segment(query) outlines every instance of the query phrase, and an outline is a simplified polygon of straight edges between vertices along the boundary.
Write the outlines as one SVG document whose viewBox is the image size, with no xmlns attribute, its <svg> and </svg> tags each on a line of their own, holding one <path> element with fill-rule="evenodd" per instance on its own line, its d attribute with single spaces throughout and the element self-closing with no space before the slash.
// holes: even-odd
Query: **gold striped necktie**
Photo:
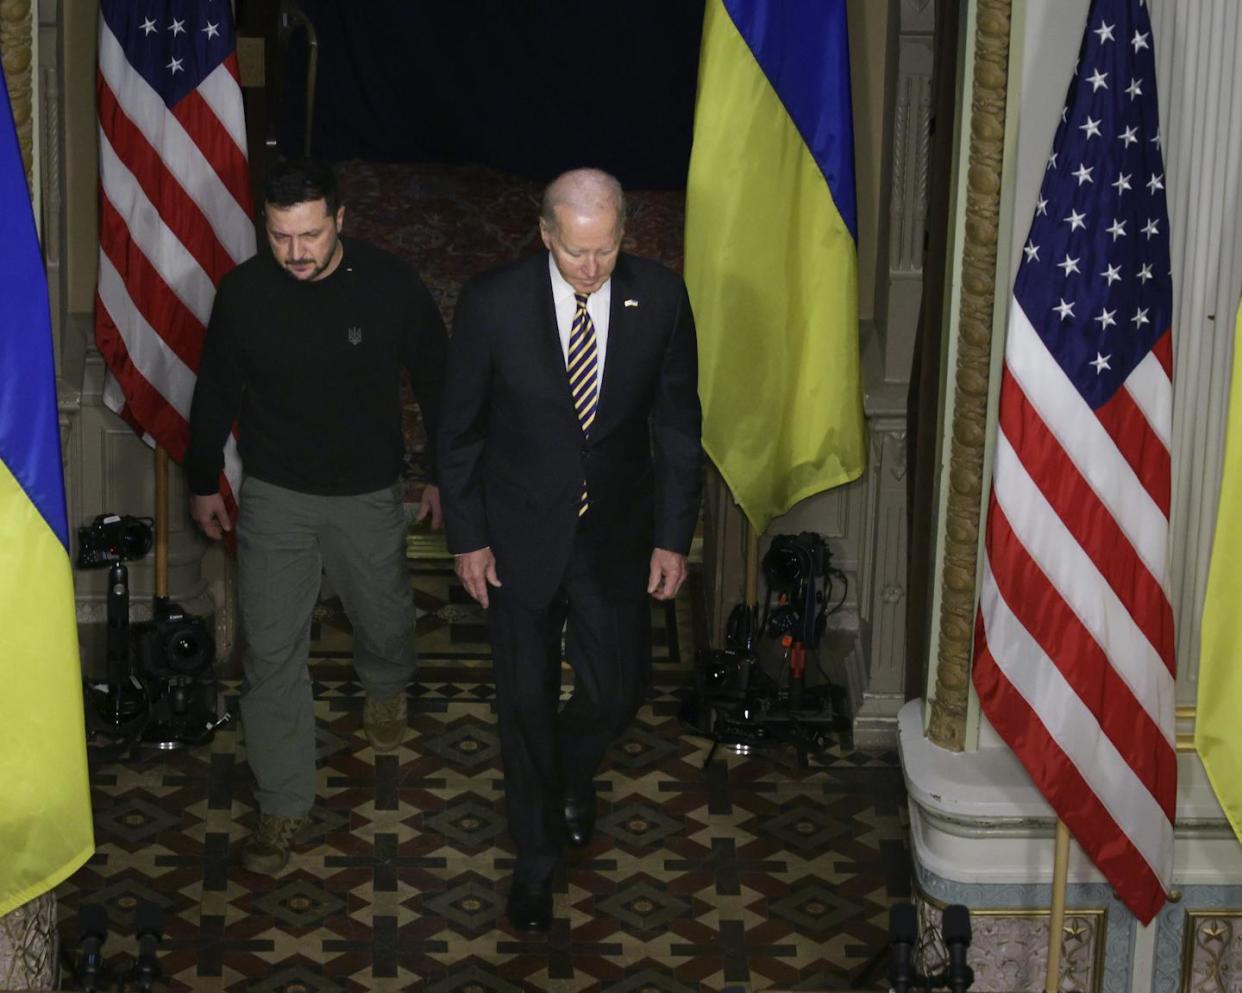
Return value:
<svg viewBox="0 0 1242 993">
<path fill-rule="evenodd" d="M 575 293 L 576 307 L 572 323 L 567 358 L 567 369 L 573 402 L 584 436 L 589 439 L 598 404 L 598 356 L 596 334 L 593 322 L 587 310 L 588 295 Z M 588 494 L 584 480 L 578 513 L 581 517 L 589 508 Z"/>
</svg>

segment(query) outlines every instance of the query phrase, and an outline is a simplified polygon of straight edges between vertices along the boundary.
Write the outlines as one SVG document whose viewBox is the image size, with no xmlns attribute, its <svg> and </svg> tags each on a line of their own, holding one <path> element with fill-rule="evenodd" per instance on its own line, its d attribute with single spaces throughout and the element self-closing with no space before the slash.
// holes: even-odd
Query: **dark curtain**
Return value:
<svg viewBox="0 0 1242 993">
<path fill-rule="evenodd" d="M 936 430 L 941 402 L 940 392 L 942 343 L 947 329 L 941 326 L 948 260 L 945 251 L 948 233 L 958 52 L 962 10 L 961 0 L 939 0 L 936 11 L 933 75 L 931 155 L 929 167 L 927 224 L 923 273 L 923 289 L 908 400 L 907 426 L 908 568 L 908 598 L 906 644 L 906 698 L 918 697 L 924 694 L 931 645 L 929 641 L 932 582 L 936 463 Z"/>
<path fill-rule="evenodd" d="M 627 0 L 623 3 L 565 0 L 301 0 L 320 40 L 312 147 L 314 154 L 336 161 L 357 158 L 375 161 L 474 162 L 542 181 L 574 166 L 593 165 L 612 171 L 627 186 L 651 189 L 684 189 L 689 154 L 704 0 Z M 301 148 L 305 81 L 305 45 L 296 38 L 286 68 L 279 141 L 282 152 L 295 153 Z"/>
</svg>

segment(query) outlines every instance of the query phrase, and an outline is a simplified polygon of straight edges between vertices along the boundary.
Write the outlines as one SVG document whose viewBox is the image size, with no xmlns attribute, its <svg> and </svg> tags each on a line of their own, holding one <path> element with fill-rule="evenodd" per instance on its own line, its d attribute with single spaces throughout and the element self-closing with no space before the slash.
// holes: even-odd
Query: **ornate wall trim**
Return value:
<svg viewBox="0 0 1242 993">
<path fill-rule="evenodd" d="M 960 883 L 943 879 L 916 862 L 914 869 L 914 901 L 919 912 L 921 941 L 918 953 L 925 964 L 932 969 L 946 956 L 938 925 L 944 904 L 965 904 L 971 911 L 973 938 L 967 960 L 977 974 L 973 989 L 1011 991 L 1015 993 L 1044 993 L 1050 917 L 1051 885 L 1039 883 Z M 1137 924 L 1106 883 L 1071 883 L 1063 926 L 1061 990 L 1088 993 L 1131 993 L 1136 987 L 1134 958 Z M 1180 947 L 1174 952 L 1174 968 L 1180 967 Z"/>
<path fill-rule="evenodd" d="M 1195 910 L 1186 912 L 1183 942 L 1183 960 L 1180 990 L 1195 993 L 1227 993 L 1231 983 L 1231 977 L 1236 977 L 1242 964 L 1242 910 Z"/>
<path fill-rule="evenodd" d="M 967 960 L 975 972 L 975 987 L 982 990 L 1028 991 L 1038 993 L 1046 989 L 1046 970 L 1051 913 L 1047 909 L 971 906 L 973 937 Z M 1062 957 L 1059 989 L 1104 993 L 1105 957 L 1109 924 L 1107 907 L 1067 909 L 1062 928 Z M 934 975 L 948 965 L 948 953 L 942 937 L 940 920 L 946 903 L 919 891 L 916 895 L 920 940 L 917 950 L 919 969 L 925 975 Z"/>
<path fill-rule="evenodd" d="M 882 382 L 909 384 L 923 294 L 923 271 L 927 221 L 933 85 L 935 9 L 934 0 L 904 0 L 896 6 L 899 15 L 895 51 L 895 80 L 888 98 L 889 123 L 885 130 L 888 198 L 887 212 L 879 227 L 883 233 L 880 249 L 881 283 L 876 292 L 876 324 L 883 342 Z"/>
<path fill-rule="evenodd" d="M 940 577 L 940 610 L 935 693 L 928 730 L 929 738 L 943 747 L 961 751 L 965 741 L 973 629 L 980 512 L 982 497 L 1001 191 L 1008 83 L 1011 0 L 978 0 L 976 19 L 961 286 L 951 426 L 943 565 Z"/>
<path fill-rule="evenodd" d="M 6 78 L 28 183 L 31 179 L 33 144 L 33 58 L 32 7 L 31 0 L 0 0 L 0 53 Z"/>
</svg>

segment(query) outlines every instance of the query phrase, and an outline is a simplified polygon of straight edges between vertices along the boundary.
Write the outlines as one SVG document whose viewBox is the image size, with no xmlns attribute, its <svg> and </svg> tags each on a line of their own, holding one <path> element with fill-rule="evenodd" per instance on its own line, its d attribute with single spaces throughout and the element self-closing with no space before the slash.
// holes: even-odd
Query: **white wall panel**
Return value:
<svg viewBox="0 0 1242 993">
<path fill-rule="evenodd" d="M 1242 287 L 1242 222 L 1239 199 L 1242 188 L 1242 62 L 1237 57 L 1242 45 L 1242 5 L 1235 0 L 1149 0 L 1156 46 L 1174 274 L 1175 374 L 1171 578 L 1180 670 L 1179 703 L 1193 704 L 1199 645 L 1199 623 L 1216 515 L 1224 425 L 1230 388 L 1234 320 Z"/>
</svg>

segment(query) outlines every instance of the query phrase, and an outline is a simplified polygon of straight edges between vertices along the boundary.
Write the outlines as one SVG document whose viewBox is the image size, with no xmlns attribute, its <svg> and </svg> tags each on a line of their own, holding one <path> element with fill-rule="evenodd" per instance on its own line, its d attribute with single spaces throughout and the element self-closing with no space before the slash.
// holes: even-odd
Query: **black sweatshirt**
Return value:
<svg viewBox="0 0 1242 993">
<path fill-rule="evenodd" d="M 285 488 L 318 495 L 351 495 L 375 491 L 394 484 L 400 476 L 404 451 L 400 397 L 400 365 L 406 366 L 427 428 L 427 466 L 434 476 L 434 442 L 440 407 L 447 336 L 438 309 L 418 275 L 399 258 L 364 242 L 342 238 L 343 256 L 336 270 L 318 281 L 300 282 L 281 269 L 268 252 L 262 252 L 224 276 L 215 297 L 191 409 L 190 441 L 185 463 L 191 493 L 204 495 L 218 492 L 224 442 L 235 418 L 239 426 L 239 449 L 246 474 Z"/>
</svg>

